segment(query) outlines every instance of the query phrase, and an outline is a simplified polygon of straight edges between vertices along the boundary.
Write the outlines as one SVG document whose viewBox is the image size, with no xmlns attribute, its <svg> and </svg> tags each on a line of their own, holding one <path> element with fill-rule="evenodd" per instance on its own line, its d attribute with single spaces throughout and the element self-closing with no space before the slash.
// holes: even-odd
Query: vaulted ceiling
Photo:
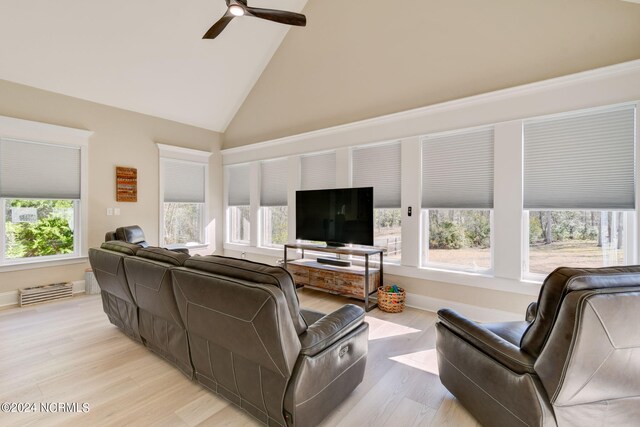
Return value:
<svg viewBox="0 0 640 427">
<path fill-rule="evenodd" d="M 11 81 L 95 102 L 222 132 L 231 120 L 285 36 L 291 27 L 248 17 L 235 19 L 216 40 L 202 40 L 202 36 L 226 10 L 225 0 L 119 0 L 99 1 L 65 0 L 0 0 L 0 79 Z M 251 6 L 288 10 L 301 12 L 307 0 L 248 0 Z M 290 31 L 305 31 L 302 27 Z"/>
</svg>

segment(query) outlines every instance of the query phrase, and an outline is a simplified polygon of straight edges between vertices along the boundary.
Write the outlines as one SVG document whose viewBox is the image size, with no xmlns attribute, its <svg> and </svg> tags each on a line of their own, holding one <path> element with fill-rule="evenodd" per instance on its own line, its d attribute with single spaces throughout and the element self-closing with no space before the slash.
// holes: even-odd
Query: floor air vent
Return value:
<svg viewBox="0 0 640 427">
<path fill-rule="evenodd" d="M 73 294 L 72 292 L 73 288 L 72 283 L 57 283 L 53 284 L 26 288 L 19 290 L 19 302 L 21 307 L 57 300 L 71 298 Z"/>
</svg>

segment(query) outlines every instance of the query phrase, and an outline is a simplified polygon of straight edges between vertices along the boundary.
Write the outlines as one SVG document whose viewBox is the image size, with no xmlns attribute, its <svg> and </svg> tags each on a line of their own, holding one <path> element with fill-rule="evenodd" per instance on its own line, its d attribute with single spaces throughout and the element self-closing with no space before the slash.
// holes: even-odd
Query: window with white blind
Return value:
<svg viewBox="0 0 640 427">
<path fill-rule="evenodd" d="M 71 146 L 7 139 L 0 139 L 0 201 L 2 205 L 1 221 L 3 232 L 1 263 L 5 264 L 24 260 L 60 258 L 80 255 L 80 219 L 81 193 L 82 147 L 75 145 Z"/>
<path fill-rule="evenodd" d="M 241 165 L 226 166 L 226 179 L 228 192 L 227 207 L 228 241 L 232 243 L 250 244 L 250 164 L 243 164 Z"/>
<path fill-rule="evenodd" d="M 528 218 L 526 256 L 524 267 L 525 274 L 546 274 L 558 266 L 593 267 L 624 264 L 629 253 L 635 204 L 635 106 L 623 105 L 529 120 L 524 122 L 524 196 L 523 207 Z"/>
<path fill-rule="evenodd" d="M 336 152 L 325 153 L 302 156 L 300 162 L 301 190 L 307 190 L 330 189 L 336 187 Z"/>
<path fill-rule="evenodd" d="M 261 234 L 260 245 L 267 247 L 281 247 L 288 241 L 288 208 L 287 204 L 288 170 L 288 162 L 286 158 L 282 159 L 263 161 L 260 164 L 260 202 Z"/>
<path fill-rule="evenodd" d="M 493 127 L 422 137 L 422 264 L 429 266 L 444 266 L 448 268 L 478 271 L 491 269 L 491 226 L 492 220 L 494 176 L 494 131 Z"/>
<path fill-rule="evenodd" d="M 401 231 L 401 146 L 399 142 L 389 143 L 360 147 L 352 149 L 352 187 L 374 187 L 374 246 L 387 248 L 386 260 L 394 262 L 400 262 L 402 250 Z"/>
<path fill-rule="evenodd" d="M 161 173 L 161 244 L 169 246 L 176 244 L 195 246 L 207 244 L 206 232 L 207 216 L 207 198 L 208 160 L 209 153 L 166 146 L 158 144 L 161 151 L 160 165 Z M 189 152 L 188 156 L 180 155 L 181 152 Z M 180 158 L 167 157 L 173 154 Z M 187 157 L 193 160 L 183 160 Z"/>
</svg>

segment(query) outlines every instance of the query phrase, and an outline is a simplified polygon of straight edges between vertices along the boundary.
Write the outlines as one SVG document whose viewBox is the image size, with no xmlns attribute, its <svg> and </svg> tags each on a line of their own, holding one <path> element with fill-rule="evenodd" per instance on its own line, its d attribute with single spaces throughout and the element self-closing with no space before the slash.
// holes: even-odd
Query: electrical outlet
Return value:
<svg viewBox="0 0 640 427">
<path fill-rule="evenodd" d="M 115 216 L 119 216 L 120 214 L 120 208 L 114 208 L 114 214 Z"/>
<path fill-rule="evenodd" d="M 113 208 L 107 208 L 106 211 L 106 215 L 108 216 L 112 216 L 114 212 L 113 213 Z"/>
</svg>

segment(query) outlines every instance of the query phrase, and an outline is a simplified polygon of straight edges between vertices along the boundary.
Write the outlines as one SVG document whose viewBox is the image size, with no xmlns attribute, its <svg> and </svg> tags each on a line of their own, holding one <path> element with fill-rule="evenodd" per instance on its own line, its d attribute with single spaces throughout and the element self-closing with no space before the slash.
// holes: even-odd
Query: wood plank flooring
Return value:
<svg viewBox="0 0 640 427">
<path fill-rule="evenodd" d="M 102 309 L 100 297 L 93 295 L 27 308 L 16 308 L 0 311 L 0 402 L 89 403 L 89 411 L 84 413 L 0 413 L 0 426 L 225 426 L 254 426 L 259 424 L 244 412 L 191 381 L 162 359 L 128 338 L 109 322 Z M 370 325 L 369 348 L 365 378 L 355 391 L 323 421 L 323 426 L 451 426 L 462 427 L 479 425 L 438 381 L 435 349 L 435 314 L 408 308 L 403 313 L 391 314 L 375 309 L 366 315 Z M 351 301 L 345 298 L 302 288 L 299 293 L 302 306 L 328 313 Z"/>
</svg>

